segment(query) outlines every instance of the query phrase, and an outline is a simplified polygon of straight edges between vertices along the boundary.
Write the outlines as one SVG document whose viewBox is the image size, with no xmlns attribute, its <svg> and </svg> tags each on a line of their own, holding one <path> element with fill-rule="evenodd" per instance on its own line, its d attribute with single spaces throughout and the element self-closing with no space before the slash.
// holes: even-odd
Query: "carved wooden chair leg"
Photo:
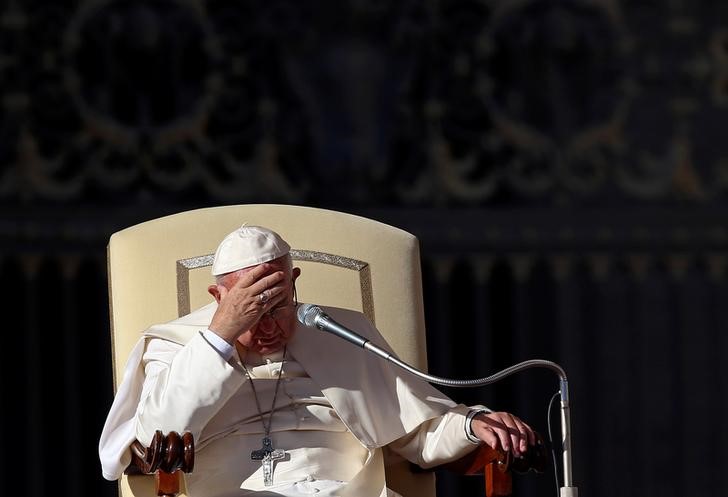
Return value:
<svg viewBox="0 0 728 497">
<path fill-rule="evenodd" d="M 512 472 L 525 473 L 531 471 L 542 473 L 549 466 L 548 450 L 541 436 L 537 434 L 537 444 L 529 449 L 521 459 L 513 459 L 510 453 L 490 448 L 489 446 L 483 445 L 463 458 L 445 465 L 444 467 L 459 474 L 470 475 L 484 475 L 486 497 L 510 497 L 512 493 Z"/>
<path fill-rule="evenodd" d="M 194 465 L 194 441 L 191 433 L 186 432 L 181 436 L 176 432 L 171 432 L 164 436 L 161 431 L 157 430 L 149 447 L 145 448 L 140 442 L 136 441 L 131 445 L 132 455 L 132 461 L 125 473 L 130 475 L 139 474 L 155 474 L 157 497 L 176 497 L 180 491 L 180 481 L 181 473 L 187 473 L 192 472 Z"/>
<path fill-rule="evenodd" d="M 459 460 L 446 465 L 446 468 L 459 474 L 470 475 L 478 475 L 482 474 L 484 476 L 485 492 L 486 497 L 510 497 L 512 492 L 512 475 L 509 469 L 510 455 L 504 451 L 493 449 L 486 445 L 483 445 L 469 455 Z"/>
<path fill-rule="evenodd" d="M 483 472 L 485 484 L 486 497 L 510 497 L 512 493 L 512 474 L 507 470 L 505 465 L 500 462 L 489 462 L 485 467 Z"/>
<path fill-rule="evenodd" d="M 180 472 L 176 471 L 172 473 L 168 473 L 161 470 L 156 470 L 155 476 L 157 496 L 160 497 L 177 497 L 180 491 Z"/>
</svg>

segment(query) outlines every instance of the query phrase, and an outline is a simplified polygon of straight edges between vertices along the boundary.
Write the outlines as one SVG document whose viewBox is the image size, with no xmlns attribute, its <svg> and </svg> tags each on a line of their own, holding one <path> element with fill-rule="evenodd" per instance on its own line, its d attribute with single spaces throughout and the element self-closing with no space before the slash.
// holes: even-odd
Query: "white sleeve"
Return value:
<svg viewBox="0 0 728 497">
<path fill-rule="evenodd" d="M 146 375 L 135 417 L 136 438 L 145 445 L 150 443 L 155 430 L 160 430 L 165 433 L 172 431 L 182 432 L 190 431 L 197 441 L 200 434 L 209 421 L 246 380 L 244 374 L 227 361 L 199 332 L 186 345 L 182 346 L 160 339 L 150 339 L 143 357 L 144 368 Z"/>
<path fill-rule="evenodd" d="M 460 404 L 441 416 L 429 420 L 423 423 L 414 431 L 389 444 L 389 448 L 406 459 L 424 468 L 428 468 L 456 460 L 466 455 L 479 446 L 480 442 L 471 440 L 469 436 L 470 431 L 468 414 L 474 409 L 481 410 L 486 408 L 479 406 L 471 408 Z"/>
<path fill-rule="evenodd" d="M 214 332 L 208 329 L 202 330 L 202 335 L 211 346 L 227 361 L 232 357 L 234 351 L 234 347 L 221 337 Z"/>
<path fill-rule="evenodd" d="M 104 425 L 99 442 L 99 454 L 102 470 L 102 475 L 108 480 L 117 480 L 131 461 L 130 444 L 136 439 L 135 435 L 134 420 L 143 381 L 143 371 L 141 367 L 141 362 L 144 351 L 145 341 L 140 339 L 132 350 L 125 366 L 123 377 L 115 396 Z"/>
</svg>

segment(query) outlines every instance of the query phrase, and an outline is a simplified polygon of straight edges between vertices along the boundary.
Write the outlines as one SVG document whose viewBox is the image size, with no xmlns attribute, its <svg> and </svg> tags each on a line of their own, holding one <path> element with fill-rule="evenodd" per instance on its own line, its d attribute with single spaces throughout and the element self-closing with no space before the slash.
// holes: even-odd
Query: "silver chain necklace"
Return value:
<svg viewBox="0 0 728 497">
<path fill-rule="evenodd" d="M 256 460 L 261 461 L 263 472 L 265 486 L 273 486 L 273 467 L 275 462 L 284 458 L 286 454 L 284 450 L 274 448 L 270 436 L 270 432 L 272 424 L 272 419 L 286 356 L 286 349 L 284 346 L 283 357 L 276 381 L 273 399 L 270 410 L 267 423 L 263 415 L 254 382 L 251 374 L 244 362 L 241 362 L 249 380 L 259 415 L 264 428 L 264 435 L 261 449 L 251 451 L 251 460 Z"/>
</svg>

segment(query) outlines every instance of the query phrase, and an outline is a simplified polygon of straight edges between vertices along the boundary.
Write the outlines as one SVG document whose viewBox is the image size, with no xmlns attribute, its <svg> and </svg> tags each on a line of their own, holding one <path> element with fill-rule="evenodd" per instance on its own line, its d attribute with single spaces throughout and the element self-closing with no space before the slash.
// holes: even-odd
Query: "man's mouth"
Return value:
<svg viewBox="0 0 728 497">
<path fill-rule="evenodd" d="M 278 334 L 275 335 L 267 337 L 261 337 L 256 340 L 258 344 L 258 345 L 263 347 L 272 345 L 276 344 L 280 342 L 282 338 L 282 336 Z"/>
</svg>

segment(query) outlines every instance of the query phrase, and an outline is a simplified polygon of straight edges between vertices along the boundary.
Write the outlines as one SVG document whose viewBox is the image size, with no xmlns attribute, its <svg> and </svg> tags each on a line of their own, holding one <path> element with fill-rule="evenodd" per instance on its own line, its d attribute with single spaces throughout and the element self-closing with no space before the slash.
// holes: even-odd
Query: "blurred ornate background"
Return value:
<svg viewBox="0 0 728 497">
<path fill-rule="evenodd" d="M 728 5 L 717 1 L 515 0 L 364 1 L 4 0 L 0 7 L 0 277 L 6 320 L 0 417 L 5 441 L 0 456 L 0 495 L 19 495 L 11 488 L 17 476 L 27 485 L 21 495 L 116 496 L 115 485 L 102 480 L 96 454 L 98 436 L 112 396 L 104 249 L 112 232 L 154 217 L 203 206 L 260 202 L 301 204 L 347 211 L 392 224 L 418 235 L 422 245 L 431 372 L 469 378 L 535 356 L 563 364 L 572 382 L 575 481 L 584 496 L 728 495 L 728 485 L 720 476 L 728 465 L 728 361 L 727 208 L 728 173 Z M 535 371 L 482 390 L 449 392 L 455 399 L 516 411 L 545 434 L 547 401 L 558 387 L 549 373 Z M 481 482 L 441 475 L 438 480 L 442 497 L 480 495 Z M 552 474 L 516 480 L 516 496 L 548 495 L 555 491 Z"/>
</svg>

